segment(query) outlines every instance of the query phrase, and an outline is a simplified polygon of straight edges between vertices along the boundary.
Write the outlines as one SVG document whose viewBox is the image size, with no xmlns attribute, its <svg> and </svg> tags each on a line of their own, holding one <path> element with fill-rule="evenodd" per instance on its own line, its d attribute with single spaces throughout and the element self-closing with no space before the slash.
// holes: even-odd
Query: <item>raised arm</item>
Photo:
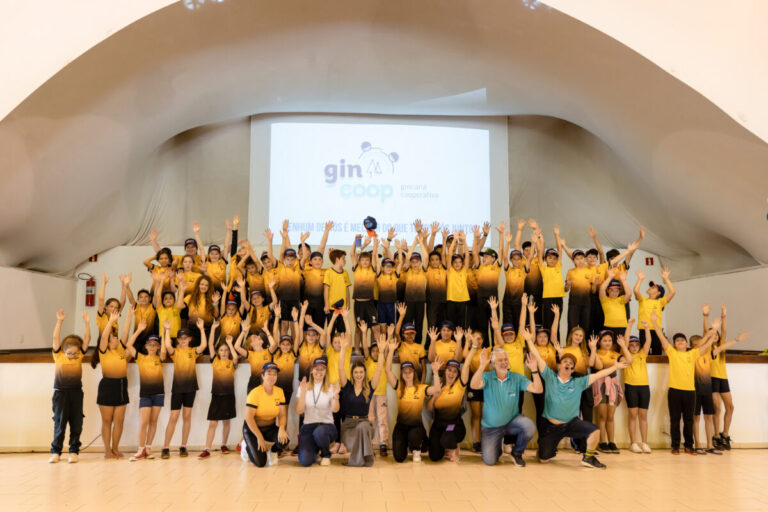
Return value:
<svg viewBox="0 0 768 512">
<path fill-rule="evenodd" d="M 134 306 L 132 305 L 127 308 L 126 318 L 122 334 L 120 338 L 121 343 L 125 346 L 128 340 L 130 334 L 131 326 L 133 322 Z"/>
<path fill-rule="evenodd" d="M 524 229 L 526 225 L 526 221 L 524 219 L 520 219 L 517 224 L 517 229 L 514 241 L 514 248 L 519 251 L 523 250 L 522 249 L 522 234 Z"/>
<path fill-rule="evenodd" d="M 52 337 L 52 345 L 53 351 L 58 351 L 61 347 L 61 342 L 60 338 L 62 325 L 65 318 L 66 317 L 64 309 L 59 309 L 56 314 L 57 320 L 54 329 Z"/>
<path fill-rule="evenodd" d="M 589 228 L 589 232 L 590 236 L 594 242 L 595 248 L 598 251 L 600 264 L 605 262 L 605 254 L 601 244 L 600 243 L 597 236 L 596 230 L 590 224 Z"/>
<path fill-rule="evenodd" d="M 224 260 L 228 260 L 231 257 L 230 254 L 232 246 L 232 227 L 229 219 L 226 219 L 225 222 L 226 231 L 225 238 L 224 251 L 222 257 Z"/>
<path fill-rule="evenodd" d="M 637 300 L 641 300 L 642 296 L 640 290 L 642 282 L 645 278 L 645 274 L 640 270 L 636 271 L 637 280 L 633 289 L 634 296 Z"/>
<path fill-rule="evenodd" d="M 271 230 L 268 228 L 264 230 L 264 235 L 267 241 L 267 257 L 276 265 L 277 261 L 274 256 L 273 245 L 273 240 L 274 236 Z M 258 260 L 253 260 L 256 261 Z"/>
<path fill-rule="evenodd" d="M 169 318 L 166 318 L 163 324 L 163 335 L 161 341 L 162 349 L 167 353 L 171 355 L 175 352 L 171 342 L 170 333 L 171 323 Z"/>
<path fill-rule="evenodd" d="M 440 222 L 434 221 L 430 227 L 430 234 L 427 242 L 425 248 L 427 255 L 431 253 L 434 248 L 434 244 L 437 232 L 438 232 L 440 227 Z"/>
<path fill-rule="evenodd" d="M 658 322 L 658 318 L 655 311 L 651 311 L 650 318 L 654 329 L 661 343 L 664 352 L 670 344 L 669 340 L 667 338 L 663 332 L 661 327 Z"/>
<path fill-rule="evenodd" d="M 250 327 L 250 321 L 246 317 L 241 323 L 241 331 L 238 337 L 233 346 L 235 352 L 239 355 L 244 358 L 248 358 L 248 350 L 244 346 L 245 341 L 247 338 Z"/>
<path fill-rule="evenodd" d="M 405 314 L 407 310 L 407 306 L 402 302 L 398 302 L 396 305 L 397 316 L 398 316 L 395 328 L 395 333 L 396 337 L 400 338 L 401 334 L 402 325 L 404 320 Z"/>
<path fill-rule="evenodd" d="M 664 283 L 668 290 L 665 295 L 668 304 L 673 298 L 676 294 L 676 289 L 669 278 L 670 270 L 665 266 L 662 270 L 661 276 L 664 282 Z"/>
<path fill-rule="evenodd" d="M 650 327 L 646 321 L 642 321 L 642 326 L 644 333 L 644 342 L 642 348 L 643 354 L 648 355 L 650 351 L 652 343 L 652 339 L 650 331 Z"/>
<path fill-rule="evenodd" d="M 717 335 L 717 331 L 720 326 L 720 320 L 718 319 L 713 322 L 711 329 L 706 333 L 702 342 L 698 347 L 700 355 L 709 351 Z"/>
<path fill-rule="evenodd" d="M 350 341 L 347 336 L 347 332 L 339 333 L 341 348 L 338 355 L 339 359 L 338 365 L 339 371 L 339 383 L 342 388 L 346 385 L 348 381 L 348 377 L 346 374 L 345 364 L 344 363 L 347 350 L 349 350 Z"/>
<path fill-rule="evenodd" d="M 593 334 L 590 337 L 588 341 L 589 353 L 588 368 L 595 368 L 599 370 L 603 368 L 602 362 L 597 355 L 597 348 L 598 340 L 597 336 Z"/>
<path fill-rule="evenodd" d="M 104 312 L 105 304 L 105 291 L 106 285 L 108 281 L 106 274 L 102 273 L 101 278 L 101 284 L 98 296 L 97 312 L 100 316 Z"/>
<path fill-rule="evenodd" d="M 568 249 L 565 243 L 565 240 L 560 237 L 560 232 L 559 227 L 556 223 L 553 228 L 553 231 L 555 235 L 556 244 L 558 248 L 558 251 L 562 251 L 566 253 L 573 262 L 572 250 Z"/>
<path fill-rule="evenodd" d="M 640 228 L 639 235 L 635 242 L 629 246 L 625 259 L 627 266 L 629 266 L 631 258 L 644 239 L 645 233 L 644 227 L 642 225 Z"/>
<path fill-rule="evenodd" d="M 281 244 L 279 256 L 279 259 L 282 259 L 284 252 L 291 244 L 290 240 L 289 227 L 290 224 L 288 219 L 284 219 L 282 224 L 282 228 L 280 233 L 281 235 Z"/>
<path fill-rule="evenodd" d="M 741 341 L 746 340 L 749 336 L 749 332 L 741 332 L 735 339 L 722 343 L 718 346 L 713 349 L 713 356 L 716 357 L 719 353 L 724 352 L 729 348 L 735 344 Z"/>
<path fill-rule="evenodd" d="M 376 368 L 370 380 L 372 387 L 375 388 L 378 384 L 385 367 L 386 359 L 392 357 L 388 355 L 388 345 L 386 342 L 386 335 L 381 333 L 379 341 L 379 351 L 380 355 L 378 359 Z"/>
<path fill-rule="evenodd" d="M 317 247 L 317 251 L 324 255 L 325 253 L 328 238 L 330 232 L 334 226 L 334 221 L 327 221 L 324 227 L 324 231 L 319 244 Z"/>
<path fill-rule="evenodd" d="M 601 300 L 607 297 L 607 289 L 609 285 L 611 280 L 616 276 L 617 270 L 613 267 L 609 267 L 606 278 L 601 282 L 598 293 Z"/>
<path fill-rule="evenodd" d="M 617 343 L 621 350 L 621 352 L 626 361 L 630 364 L 634 361 L 631 353 L 628 350 L 627 343 L 628 345 L 628 338 L 620 334 L 617 338 Z"/>
<path fill-rule="evenodd" d="M 141 333 L 146 329 L 147 325 L 145 321 L 146 320 L 142 320 L 135 330 L 133 334 L 129 338 L 126 347 L 126 353 L 129 358 L 135 359 L 137 356 L 137 352 L 135 348 L 135 342 Z"/>
<path fill-rule="evenodd" d="M 625 360 L 621 360 L 616 362 L 615 364 L 608 368 L 606 368 L 595 373 L 590 374 L 588 382 L 591 385 L 596 381 L 613 373 L 617 370 L 626 368 L 629 366 L 629 362 Z"/>
<path fill-rule="evenodd" d="M 558 329 L 560 314 L 560 307 L 556 304 L 552 304 L 552 311 L 554 315 L 553 322 L 550 331 L 550 339 L 553 346 L 560 352 L 560 345 Z"/>
<path fill-rule="evenodd" d="M 624 303 L 630 302 L 631 294 L 632 293 L 627 280 L 627 272 L 618 272 L 618 278 L 622 285 L 624 292 L 623 299 Z"/>
<path fill-rule="evenodd" d="M 726 340 L 727 338 L 726 322 L 727 310 L 725 304 L 721 304 L 721 313 L 720 340 Z"/>
<path fill-rule="evenodd" d="M 430 339 L 430 345 L 428 351 L 427 358 L 430 363 L 434 361 L 436 357 L 436 348 L 435 348 L 438 336 L 437 327 L 433 326 L 428 329 L 427 333 Z"/>
<path fill-rule="evenodd" d="M 478 346 L 474 344 L 474 340 L 472 340 L 472 344 L 465 363 L 462 365 L 461 374 L 461 381 L 464 386 L 469 385 L 470 369 L 470 363 L 473 359 Z"/>
<path fill-rule="evenodd" d="M 117 312 L 111 314 L 108 322 L 102 332 L 101 335 L 98 347 L 100 352 L 105 352 L 107 349 L 110 335 L 112 332 L 113 325 L 118 321 L 119 315 Z"/>
<path fill-rule="evenodd" d="M 161 247 L 157 241 L 158 237 L 158 230 L 154 228 L 150 234 L 150 241 L 153 249 L 156 255 L 161 249 Z"/>
<path fill-rule="evenodd" d="M 469 383 L 470 389 L 483 389 L 484 387 L 483 374 L 486 370 L 490 360 L 490 356 L 485 351 L 481 351 L 479 358 L 479 365 L 477 369 L 472 376 L 471 380 Z"/>
<path fill-rule="evenodd" d="M 392 369 L 393 357 L 395 351 L 397 347 L 397 342 L 389 342 L 389 349 L 387 353 L 386 360 L 385 370 L 387 378 L 389 384 L 392 389 L 397 389 L 398 385 L 398 379 L 394 374 Z"/>
<path fill-rule="evenodd" d="M 523 329 L 522 328 L 521 333 L 526 343 L 528 349 L 528 353 L 532 355 L 535 359 L 538 365 L 538 370 L 543 371 L 547 367 L 547 363 L 536 348 L 534 342 L 535 330 L 532 334 L 531 330 Z"/>
<path fill-rule="evenodd" d="M 350 250 L 349 249 L 350 261 L 353 269 L 358 265 L 358 256 L 356 251 L 358 239 L 359 240 L 363 239 L 361 234 L 355 234 Z M 362 244 L 361 247 L 362 250 Z"/>
<path fill-rule="evenodd" d="M 618 266 L 619 262 L 623 260 L 627 261 L 626 260 L 627 256 L 631 256 L 637 248 L 637 246 L 634 242 L 629 244 L 625 250 L 618 255 L 613 258 L 609 261 L 609 267 L 614 267 Z"/>
</svg>

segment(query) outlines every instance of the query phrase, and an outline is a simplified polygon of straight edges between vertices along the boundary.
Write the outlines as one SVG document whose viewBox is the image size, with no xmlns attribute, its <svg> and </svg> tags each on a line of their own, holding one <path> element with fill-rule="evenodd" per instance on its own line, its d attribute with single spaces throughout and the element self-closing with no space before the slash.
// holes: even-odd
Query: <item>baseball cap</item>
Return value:
<svg viewBox="0 0 768 512">
<path fill-rule="evenodd" d="M 578 256 L 580 256 L 584 257 L 585 255 L 584 251 L 583 250 L 577 249 L 572 252 L 572 257 L 574 258 Z"/>
<path fill-rule="evenodd" d="M 511 250 L 509 255 L 510 259 L 512 256 L 517 255 L 522 257 L 523 256 L 521 251 L 516 249 Z"/>
<path fill-rule="evenodd" d="M 313 367 L 316 366 L 322 366 L 327 367 L 327 361 L 325 357 L 319 357 L 314 359 L 313 363 Z"/>
<path fill-rule="evenodd" d="M 506 323 L 501 326 L 501 333 L 504 334 L 510 333 L 514 333 L 516 332 L 513 324 L 507 323 Z"/>
<path fill-rule="evenodd" d="M 210 252 L 215 250 L 219 252 L 221 252 L 220 246 L 215 244 L 213 244 L 209 246 L 208 252 L 210 253 Z"/>
<path fill-rule="evenodd" d="M 286 248 L 283 253 L 283 257 L 294 256 L 295 258 L 296 254 L 296 251 L 292 248 Z"/>
<path fill-rule="evenodd" d="M 598 256 L 599 254 L 599 253 L 596 248 L 591 248 L 586 251 L 586 255 L 588 256 L 592 255 L 594 256 Z"/>
<path fill-rule="evenodd" d="M 402 362 L 400 366 L 401 367 L 401 371 L 406 368 L 410 368 L 410 369 L 415 371 L 415 367 L 412 362 L 408 361 L 404 361 L 406 362 Z"/>
<path fill-rule="evenodd" d="M 601 330 L 598 335 L 598 338 L 601 338 L 606 335 L 610 335 L 613 339 L 614 333 L 612 330 L 603 329 L 605 330 Z"/>
<path fill-rule="evenodd" d="M 447 328 L 453 330 L 454 330 L 455 326 L 453 322 L 449 320 L 446 320 L 441 323 L 441 328 Z"/>
<path fill-rule="evenodd" d="M 421 259 L 421 254 L 418 252 L 413 252 L 410 259 L 412 260 L 415 259 Z"/>
<path fill-rule="evenodd" d="M 455 359 L 451 359 L 445 364 L 445 368 L 452 367 L 458 369 L 462 368 L 461 367 L 461 363 Z"/>
<path fill-rule="evenodd" d="M 392 259 L 388 258 L 384 258 L 381 263 L 382 266 L 387 265 L 393 265 L 394 267 L 394 262 Z"/>
<path fill-rule="evenodd" d="M 551 254 L 557 256 L 559 256 L 559 252 L 555 249 L 554 248 L 550 248 L 545 251 L 545 257 Z"/>
<path fill-rule="evenodd" d="M 317 251 L 313 251 L 310 255 L 310 259 L 312 259 L 316 257 L 323 257 L 323 255 L 322 253 Z"/>
<path fill-rule="evenodd" d="M 493 249 L 491 248 L 487 248 L 483 253 L 483 255 L 486 255 L 491 256 L 495 259 L 499 258 L 497 252 Z"/>
<path fill-rule="evenodd" d="M 687 337 L 684 333 L 680 332 L 676 333 L 675 333 L 672 338 L 674 342 L 677 338 L 681 338 L 685 340 L 687 343 Z"/>
<path fill-rule="evenodd" d="M 196 239 L 192 238 L 187 238 L 184 243 L 185 248 L 186 246 L 191 244 L 195 246 L 197 246 L 197 242 Z"/>
<path fill-rule="evenodd" d="M 146 341 L 147 343 L 151 342 L 155 342 L 159 343 L 160 342 L 160 338 L 158 335 L 154 334 L 150 335 L 149 335 Z"/>
<path fill-rule="evenodd" d="M 192 333 L 190 329 L 186 328 L 182 328 L 177 331 L 177 338 L 184 336 L 188 337 L 192 337 Z"/>
<path fill-rule="evenodd" d="M 614 279 L 612 279 L 609 284 L 608 288 L 612 288 L 616 287 L 621 288 L 622 286 L 622 285 L 621 281 Z"/>
<path fill-rule="evenodd" d="M 546 332 L 547 334 L 551 333 L 549 329 L 542 326 L 538 326 L 536 330 L 536 334 L 538 334 L 542 332 Z"/>
<path fill-rule="evenodd" d="M 411 323 L 405 323 L 402 327 L 402 331 L 403 333 L 410 332 L 417 332 L 416 329 L 415 324 Z"/>
<path fill-rule="evenodd" d="M 231 305 L 229 304 L 236 305 L 237 307 L 238 303 L 236 300 L 227 300 L 226 303 L 226 305 Z"/>
<path fill-rule="evenodd" d="M 629 343 L 640 343 L 640 339 L 636 336 L 630 336 L 629 341 Z"/>
<path fill-rule="evenodd" d="M 649 283 L 649 287 L 656 287 L 659 293 L 660 298 L 665 296 L 665 289 L 663 285 L 650 281 Z"/>
<path fill-rule="evenodd" d="M 272 362 L 266 362 L 262 367 L 262 374 L 264 374 L 268 371 L 270 370 L 274 370 L 278 372 L 280 371 L 280 369 L 278 365 Z"/>
</svg>

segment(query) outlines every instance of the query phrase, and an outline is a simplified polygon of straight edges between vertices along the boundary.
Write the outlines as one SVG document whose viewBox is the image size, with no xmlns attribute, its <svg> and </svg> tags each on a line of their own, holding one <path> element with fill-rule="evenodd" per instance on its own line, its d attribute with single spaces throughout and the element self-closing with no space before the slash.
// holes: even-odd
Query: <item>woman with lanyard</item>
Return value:
<svg viewBox="0 0 768 512">
<path fill-rule="evenodd" d="M 262 384 L 251 391 L 247 398 L 245 417 L 245 424 L 243 428 L 244 446 L 241 447 L 241 456 L 244 461 L 248 460 L 258 467 L 264 467 L 268 462 L 270 466 L 277 465 L 279 454 L 289 441 L 289 437 L 286 430 L 287 420 L 287 406 L 285 397 L 282 389 L 276 385 L 279 369 L 277 364 L 269 362 L 262 366 Z M 273 443 L 269 453 L 267 442 Z"/>
<path fill-rule="evenodd" d="M 330 444 L 335 441 L 337 434 L 333 414 L 339 411 L 339 389 L 338 384 L 331 384 L 329 379 L 327 361 L 324 357 L 315 358 L 308 380 L 305 376 L 299 384 L 299 393 L 297 397 L 296 412 L 305 418 L 299 434 L 298 453 L 299 462 L 303 466 L 311 466 L 315 461 L 320 451 L 320 466 L 330 466 L 331 458 Z"/>
<path fill-rule="evenodd" d="M 344 364 L 339 363 L 339 375 L 341 406 L 344 417 L 341 427 L 340 439 L 349 452 L 348 466 L 372 466 L 374 461 L 373 434 L 373 425 L 369 418 L 371 401 L 374 391 L 371 382 L 378 383 L 383 370 L 386 354 L 382 353 L 380 357 L 375 371 L 371 379 L 367 379 L 365 364 L 359 360 L 354 362 L 351 366 L 351 378 L 348 377 Z M 340 361 L 344 360 L 345 352 L 349 350 L 352 341 L 345 333 L 341 333 L 342 346 L 340 356 Z M 382 347 L 387 346 L 386 337 L 382 335 L 380 343 Z"/>
<path fill-rule="evenodd" d="M 434 412 L 434 420 L 429 435 L 429 456 L 432 461 L 439 461 L 447 455 L 451 462 L 459 462 L 459 443 L 465 438 L 466 430 L 462 417 L 463 409 L 462 404 L 469 377 L 470 365 L 466 363 L 462 369 L 461 363 L 455 360 L 450 360 L 445 364 L 444 377 L 445 382 L 442 386 L 440 374 L 434 374 L 434 384 L 435 392 L 430 398 L 426 409 Z M 466 359 L 471 362 L 475 353 L 480 347 L 473 338 L 473 343 Z"/>
</svg>

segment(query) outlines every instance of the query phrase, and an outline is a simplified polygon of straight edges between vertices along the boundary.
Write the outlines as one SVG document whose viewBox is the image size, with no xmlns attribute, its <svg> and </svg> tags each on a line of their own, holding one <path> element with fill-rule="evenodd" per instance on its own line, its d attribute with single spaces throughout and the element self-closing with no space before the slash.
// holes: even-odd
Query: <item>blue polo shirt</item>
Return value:
<svg viewBox="0 0 768 512">
<path fill-rule="evenodd" d="M 542 416 L 566 423 L 579 416 L 580 401 L 582 392 L 589 387 L 589 376 L 585 376 L 577 378 L 572 378 L 563 384 L 556 373 L 547 366 L 541 371 L 541 377 L 544 382 L 545 388 L 545 401 L 544 410 Z"/>
<path fill-rule="evenodd" d="M 484 399 L 481 425 L 486 428 L 496 428 L 505 426 L 518 414 L 520 393 L 526 390 L 531 381 L 519 374 L 508 371 L 505 380 L 499 381 L 495 371 L 483 372 L 483 395 Z"/>
</svg>

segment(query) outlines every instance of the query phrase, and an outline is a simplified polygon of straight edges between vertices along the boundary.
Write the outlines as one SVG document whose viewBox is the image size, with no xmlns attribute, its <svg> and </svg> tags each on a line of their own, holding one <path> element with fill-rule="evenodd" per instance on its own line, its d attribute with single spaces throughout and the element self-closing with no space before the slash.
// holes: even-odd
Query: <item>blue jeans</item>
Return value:
<svg viewBox="0 0 768 512">
<path fill-rule="evenodd" d="M 330 444 L 336 439 L 337 433 L 334 424 L 318 423 L 312 424 L 305 424 L 301 427 L 299 435 L 298 456 L 299 461 L 302 466 L 311 466 L 316 460 L 318 449 L 320 452 L 320 456 L 324 458 L 330 458 Z"/>
<path fill-rule="evenodd" d="M 536 430 L 533 421 L 519 413 L 507 425 L 500 427 L 490 428 L 482 427 L 481 434 L 481 441 L 482 459 L 485 464 L 490 465 L 494 465 L 502 454 L 502 441 L 505 435 L 516 436 L 516 440 L 513 451 L 519 454 L 523 453 L 526 447 L 532 438 Z"/>
</svg>

